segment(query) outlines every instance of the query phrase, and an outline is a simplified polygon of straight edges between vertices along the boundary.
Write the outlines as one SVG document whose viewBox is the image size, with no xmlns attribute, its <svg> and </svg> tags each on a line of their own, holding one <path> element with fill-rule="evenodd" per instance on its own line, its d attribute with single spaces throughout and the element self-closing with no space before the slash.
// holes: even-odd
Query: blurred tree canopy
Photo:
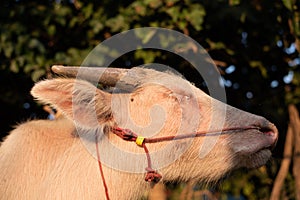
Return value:
<svg viewBox="0 0 300 200">
<path fill-rule="evenodd" d="M 292 0 L 281 0 L 267 1 L 218 0 L 214 1 L 204 0 L 134 0 L 104 0 L 100 1 L 72 0 L 67 1 L 59 0 L 38 1 L 28 0 L 3 0 L 0 9 L 0 77 L 1 84 L 0 115 L 0 129 L 3 138 L 14 125 L 29 118 L 39 118 L 46 117 L 46 113 L 35 103 L 29 93 L 30 89 L 35 81 L 47 77 L 51 64 L 80 65 L 83 60 L 94 47 L 111 36 L 120 32 L 139 27 L 161 27 L 179 31 L 198 41 L 209 53 L 216 63 L 223 77 L 226 88 L 228 103 L 234 106 L 266 117 L 277 124 L 281 134 L 279 144 L 275 151 L 275 157 L 280 158 L 283 147 L 288 118 L 286 106 L 290 103 L 298 104 L 300 95 L 299 44 L 300 30 L 299 23 L 300 17 L 299 2 Z M 242 177 L 238 180 L 236 176 L 223 184 L 223 191 L 232 195 L 242 195 L 248 199 L 268 198 L 278 167 L 276 159 L 271 166 L 246 174 L 237 174 Z M 193 69 L 185 63 L 167 52 L 152 50 L 132 52 L 115 61 L 111 66 L 124 67 L 130 67 L 151 62 L 166 63 L 184 74 L 187 79 L 192 81 L 201 88 L 204 84 L 193 76 Z M 293 199 L 293 193 L 289 194 L 293 180 L 287 180 L 286 192 L 289 197 Z"/>
</svg>

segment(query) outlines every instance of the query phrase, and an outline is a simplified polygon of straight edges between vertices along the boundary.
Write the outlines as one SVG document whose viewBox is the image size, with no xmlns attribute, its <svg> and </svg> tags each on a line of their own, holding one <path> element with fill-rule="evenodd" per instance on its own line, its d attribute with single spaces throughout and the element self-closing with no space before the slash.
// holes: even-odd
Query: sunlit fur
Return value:
<svg viewBox="0 0 300 200">
<path fill-rule="evenodd" d="M 19 126 L 3 141 L 0 150 L 0 199 L 104 199 L 104 189 L 99 171 L 97 160 L 85 146 L 85 134 L 99 135 L 101 139 L 107 137 L 110 143 L 124 151 L 144 155 L 144 150 L 133 143 L 122 140 L 111 132 L 112 127 L 117 126 L 131 129 L 141 135 L 148 137 L 156 137 L 198 131 L 204 131 L 216 126 L 225 117 L 223 128 L 252 125 L 267 125 L 275 128 L 264 118 L 233 108 L 213 99 L 182 78 L 168 74 L 150 71 L 149 79 L 140 81 L 133 92 L 119 92 L 112 94 L 98 89 L 91 84 L 85 81 L 70 79 L 56 79 L 43 81 L 37 84 L 32 90 L 33 96 L 43 103 L 49 103 L 65 115 L 55 121 L 43 120 L 30 121 Z M 257 167 L 263 165 L 270 157 L 270 150 L 259 151 L 272 143 L 267 136 L 255 130 L 249 130 L 219 136 L 211 150 L 202 159 L 199 155 L 200 149 L 207 140 L 203 137 L 151 144 L 147 144 L 150 152 L 153 165 L 163 176 L 163 181 L 183 181 L 194 180 L 206 182 L 213 182 L 221 178 L 230 171 L 242 167 Z M 131 173 L 114 169 L 103 164 L 104 172 L 111 199 L 139 199 L 150 186 L 144 180 L 144 173 Z M 142 159 L 132 161 L 124 157 L 123 167 L 143 171 L 146 165 L 146 157 Z M 100 150 L 104 155 L 103 159 L 123 159 L 114 151 L 110 151 L 108 145 L 101 141 Z M 154 153 L 167 147 L 170 143 L 174 144 L 159 155 Z M 162 162 L 169 159 L 174 162 L 161 166 Z M 214 110 L 217 114 L 214 119 L 210 116 Z M 166 83 L 171 84 L 166 87 Z"/>
</svg>

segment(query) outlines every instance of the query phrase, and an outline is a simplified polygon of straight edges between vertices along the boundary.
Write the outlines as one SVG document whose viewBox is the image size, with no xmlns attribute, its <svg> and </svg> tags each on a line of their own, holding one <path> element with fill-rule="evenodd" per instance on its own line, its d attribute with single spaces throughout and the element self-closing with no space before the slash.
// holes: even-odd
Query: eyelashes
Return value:
<svg viewBox="0 0 300 200">
<path fill-rule="evenodd" d="M 174 93 L 170 93 L 169 96 L 170 97 L 179 102 L 180 103 L 186 102 L 190 101 L 192 97 L 189 95 L 183 95 Z"/>
</svg>

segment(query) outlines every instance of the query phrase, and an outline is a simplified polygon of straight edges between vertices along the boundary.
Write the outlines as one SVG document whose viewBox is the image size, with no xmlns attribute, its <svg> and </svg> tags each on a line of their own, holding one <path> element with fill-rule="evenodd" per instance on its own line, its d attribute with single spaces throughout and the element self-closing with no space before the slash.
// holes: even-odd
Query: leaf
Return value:
<svg viewBox="0 0 300 200">
<path fill-rule="evenodd" d="M 37 82 L 46 72 L 45 69 L 40 69 L 33 71 L 33 72 L 31 76 L 33 81 Z"/>
<path fill-rule="evenodd" d="M 181 0 L 165 0 L 166 5 L 170 7 L 174 5 L 176 3 L 180 1 Z"/>
<path fill-rule="evenodd" d="M 143 3 L 144 2 L 141 2 L 137 1 L 133 3 L 132 6 L 134 9 L 135 13 L 141 16 L 145 16 L 147 12 L 147 8 L 146 7 Z"/>
<path fill-rule="evenodd" d="M 236 6 L 240 4 L 240 0 L 229 0 L 230 7 L 231 6 Z"/>
<path fill-rule="evenodd" d="M 144 63 L 153 63 L 156 57 L 160 55 L 160 54 L 161 53 L 156 51 L 156 52 L 148 50 L 143 50 L 143 49 L 135 51 L 135 55 L 134 53 L 135 59 L 142 59 Z"/>
<path fill-rule="evenodd" d="M 13 44 L 10 42 L 8 42 L 7 45 L 5 45 L 4 49 L 3 47 L 4 53 L 4 54 L 7 58 L 11 58 L 13 51 Z"/>
<path fill-rule="evenodd" d="M 85 16 L 83 16 L 87 19 L 91 17 L 93 13 L 93 5 L 94 4 L 90 3 L 88 5 L 83 8 L 83 12 Z"/>
<path fill-rule="evenodd" d="M 45 53 L 45 51 L 46 51 L 44 46 L 38 39 L 34 38 L 30 40 L 28 46 L 28 47 L 32 49 L 36 49 L 41 53 Z"/>
<path fill-rule="evenodd" d="M 293 1 L 291 0 L 282 0 L 283 3 L 285 7 L 291 11 L 293 10 Z"/>
<path fill-rule="evenodd" d="M 166 13 L 171 17 L 173 22 L 177 22 L 179 18 L 180 11 L 180 7 L 178 6 L 173 6 L 175 7 L 171 7 L 167 9 L 166 8 Z"/>
<path fill-rule="evenodd" d="M 177 40 L 176 39 L 176 38 L 172 36 L 167 36 L 164 34 L 159 34 L 159 38 L 160 44 L 163 48 L 167 49 L 171 49 L 170 45 Z"/>
<path fill-rule="evenodd" d="M 56 26 L 52 24 L 52 25 L 49 26 L 47 30 L 47 31 L 49 35 L 50 36 L 54 36 L 56 33 Z"/>
<path fill-rule="evenodd" d="M 134 32 L 137 37 L 141 39 L 143 44 L 145 44 L 149 42 L 153 37 L 156 33 L 157 32 L 156 29 L 153 29 L 149 31 L 144 31 L 144 29 L 136 29 Z"/>
<path fill-rule="evenodd" d="M 180 21 L 176 24 L 178 24 L 178 27 L 182 30 L 184 30 L 187 26 L 187 21 Z"/>
<path fill-rule="evenodd" d="M 10 64 L 10 70 L 15 73 L 18 73 L 19 72 L 19 68 L 17 64 L 16 60 L 12 60 Z"/>
<path fill-rule="evenodd" d="M 125 23 L 125 19 L 124 16 L 120 15 L 117 15 L 117 16 L 106 21 L 106 26 L 110 27 L 110 28 L 112 32 L 116 32 L 128 29 L 128 26 L 126 22 Z"/>
<path fill-rule="evenodd" d="M 92 28 L 94 33 L 96 34 L 100 32 L 105 27 L 104 24 L 99 20 L 94 19 L 90 20 L 90 25 Z"/>
<path fill-rule="evenodd" d="M 187 13 L 186 18 L 197 31 L 200 31 L 202 29 L 202 25 L 204 20 L 204 16 L 206 15 L 205 9 L 201 5 L 197 4 L 194 4 L 191 11 Z"/>
<path fill-rule="evenodd" d="M 145 5 L 148 5 L 150 8 L 155 9 L 161 6 L 162 5 L 162 1 L 160 0 L 144 0 Z"/>
</svg>

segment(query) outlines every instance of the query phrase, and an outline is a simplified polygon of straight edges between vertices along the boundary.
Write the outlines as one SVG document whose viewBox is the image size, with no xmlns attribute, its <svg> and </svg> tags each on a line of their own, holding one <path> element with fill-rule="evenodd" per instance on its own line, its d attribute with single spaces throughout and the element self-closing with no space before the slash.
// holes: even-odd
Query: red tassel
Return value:
<svg viewBox="0 0 300 200">
<path fill-rule="evenodd" d="M 145 181 L 150 182 L 155 184 L 159 182 L 162 177 L 160 174 L 153 170 L 147 170 L 146 168 L 147 172 L 145 177 Z"/>
</svg>

